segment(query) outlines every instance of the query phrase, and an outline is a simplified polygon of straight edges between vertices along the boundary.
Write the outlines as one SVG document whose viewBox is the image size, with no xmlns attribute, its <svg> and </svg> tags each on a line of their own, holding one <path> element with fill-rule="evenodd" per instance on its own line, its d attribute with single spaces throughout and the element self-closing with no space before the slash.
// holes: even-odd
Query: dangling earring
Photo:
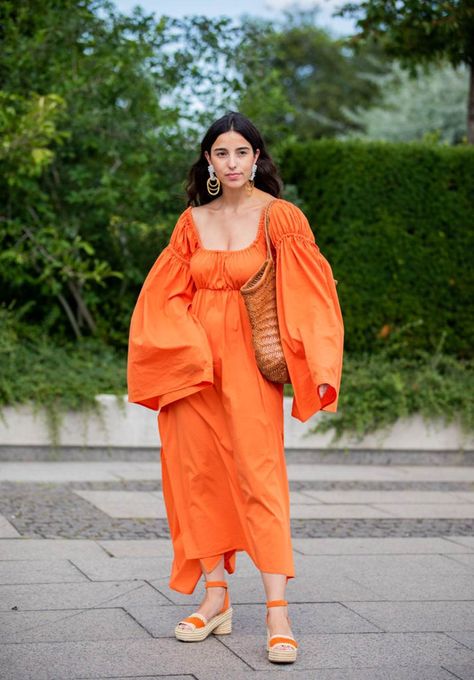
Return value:
<svg viewBox="0 0 474 680">
<path fill-rule="evenodd" d="M 214 168 L 212 164 L 209 164 L 208 169 L 210 176 L 207 181 L 207 189 L 209 194 L 214 196 L 218 194 L 220 190 L 220 181 L 215 174 Z"/>
<path fill-rule="evenodd" d="M 254 180 L 253 182 L 256 173 L 257 167 L 258 166 L 254 163 L 252 167 L 252 171 L 249 179 L 247 185 L 247 193 L 250 194 L 253 192 L 254 184 Z"/>
</svg>

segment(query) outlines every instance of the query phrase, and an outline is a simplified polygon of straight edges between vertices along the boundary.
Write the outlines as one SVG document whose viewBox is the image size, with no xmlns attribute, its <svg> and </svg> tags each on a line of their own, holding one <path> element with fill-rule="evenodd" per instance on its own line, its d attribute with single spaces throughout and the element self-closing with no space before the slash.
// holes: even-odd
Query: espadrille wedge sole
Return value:
<svg viewBox="0 0 474 680">
<path fill-rule="evenodd" d="M 175 635 L 178 640 L 189 642 L 195 642 L 204 640 L 212 633 L 218 635 L 230 634 L 232 629 L 232 607 L 229 606 L 229 599 L 227 582 L 223 581 L 207 581 L 204 587 L 226 587 L 226 592 L 223 609 L 216 615 L 208 620 L 202 614 L 195 612 L 178 623 L 175 629 Z M 185 623 L 192 624 L 193 628 L 179 626 L 180 623 Z"/>
<path fill-rule="evenodd" d="M 275 634 L 270 637 L 270 631 L 268 627 L 268 611 L 267 613 L 267 643 L 266 650 L 268 653 L 268 659 L 273 662 L 282 663 L 291 663 L 295 661 L 297 657 L 297 650 L 298 644 L 294 638 L 290 636 L 281 634 Z M 289 603 L 285 600 L 273 600 L 266 603 L 267 607 L 278 606 L 285 606 Z M 281 647 L 282 644 L 291 645 L 291 649 Z M 290 620 L 288 617 L 288 621 L 290 624 Z"/>
</svg>

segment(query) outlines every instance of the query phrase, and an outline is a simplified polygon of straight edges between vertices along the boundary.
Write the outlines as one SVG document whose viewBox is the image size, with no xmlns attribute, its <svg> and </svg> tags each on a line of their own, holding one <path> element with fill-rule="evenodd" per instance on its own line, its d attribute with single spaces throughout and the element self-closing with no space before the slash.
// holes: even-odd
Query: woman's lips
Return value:
<svg viewBox="0 0 474 680">
<path fill-rule="evenodd" d="M 235 179 L 241 176 L 240 172 L 235 174 L 228 174 L 227 177 L 231 179 Z"/>
</svg>

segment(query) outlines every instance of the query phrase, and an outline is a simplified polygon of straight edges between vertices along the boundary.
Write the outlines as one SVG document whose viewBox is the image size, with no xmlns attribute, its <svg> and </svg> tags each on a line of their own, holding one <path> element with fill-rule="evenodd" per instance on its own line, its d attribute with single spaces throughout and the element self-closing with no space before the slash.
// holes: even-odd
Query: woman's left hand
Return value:
<svg viewBox="0 0 474 680">
<path fill-rule="evenodd" d="M 326 383 L 322 384 L 321 384 L 318 389 L 319 389 L 319 394 L 320 398 L 323 398 L 327 389 L 330 386 Z"/>
</svg>

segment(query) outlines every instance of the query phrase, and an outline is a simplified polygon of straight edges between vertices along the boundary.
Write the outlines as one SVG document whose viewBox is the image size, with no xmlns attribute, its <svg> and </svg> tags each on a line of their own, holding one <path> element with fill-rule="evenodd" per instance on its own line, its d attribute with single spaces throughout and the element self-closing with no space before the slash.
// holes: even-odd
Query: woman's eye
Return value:
<svg viewBox="0 0 474 680">
<path fill-rule="evenodd" d="M 217 152 L 216 155 L 218 157 L 224 157 L 226 154 L 226 152 Z M 244 150 L 242 150 L 238 152 L 240 153 L 238 154 L 243 155 L 247 155 L 248 151 Z"/>
</svg>

